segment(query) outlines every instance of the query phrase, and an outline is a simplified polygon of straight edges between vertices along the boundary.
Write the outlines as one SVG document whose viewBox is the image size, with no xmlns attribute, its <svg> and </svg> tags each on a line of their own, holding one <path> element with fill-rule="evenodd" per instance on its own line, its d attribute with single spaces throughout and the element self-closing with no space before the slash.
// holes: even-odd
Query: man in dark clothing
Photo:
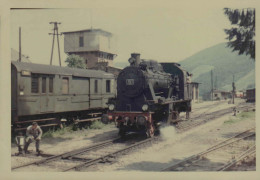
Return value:
<svg viewBox="0 0 260 180">
<path fill-rule="evenodd" d="M 40 149 L 39 149 L 41 137 L 42 135 L 42 131 L 40 127 L 36 122 L 33 122 L 33 124 L 27 128 L 26 133 L 27 138 L 26 139 L 26 143 L 24 149 L 25 153 L 28 153 L 28 148 L 31 142 L 36 141 L 36 151 L 39 155 L 41 153 Z"/>
</svg>

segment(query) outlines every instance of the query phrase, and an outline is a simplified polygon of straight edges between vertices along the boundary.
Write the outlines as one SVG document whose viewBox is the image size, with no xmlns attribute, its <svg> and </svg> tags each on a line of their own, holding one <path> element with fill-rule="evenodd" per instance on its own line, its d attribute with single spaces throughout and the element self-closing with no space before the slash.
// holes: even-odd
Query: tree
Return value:
<svg viewBox="0 0 260 180">
<path fill-rule="evenodd" d="M 66 62 L 68 67 L 77 68 L 85 69 L 86 67 L 85 62 L 84 64 L 84 59 L 80 56 L 72 54 L 73 55 L 69 55 L 66 59 L 65 62 Z"/>
<path fill-rule="evenodd" d="M 231 29 L 226 29 L 224 30 L 225 32 L 228 36 L 226 39 L 230 40 L 227 44 L 227 46 L 232 48 L 234 52 L 235 51 L 238 51 L 239 55 L 243 54 L 250 55 L 250 56 L 254 61 L 255 59 L 255 38 L 254 40 L 255 34 L 255 9 L 252 8 L 242 9 L 241 10 L 237 9 L 224 8 L 224 12 L 233 26 Z"/>
</svg>

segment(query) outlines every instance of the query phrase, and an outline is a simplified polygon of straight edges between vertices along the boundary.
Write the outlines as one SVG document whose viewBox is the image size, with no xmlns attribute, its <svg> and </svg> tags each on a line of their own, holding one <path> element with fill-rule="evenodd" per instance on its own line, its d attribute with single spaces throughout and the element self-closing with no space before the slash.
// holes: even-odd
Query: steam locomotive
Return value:
<svg viewBox="0 0 260 180">
<path fill-rule="evenodd" d="M 169 124 L 174 122 L 178 117 L 181 112 L 186 112 L 186 118 L 188 118 L 191 110 L 191 93 L 190 74 L 181 68 L 179 64 L 175 63 L 159 63 L 153 60 L 140 60 L 140 54 L 133 53 L 128 61 L 129 61 L 130 65 L 122 70 L 118 76 L 117 81 L 117 97 L 109 100 L 108 105 L 109 110 L 106 118 L 103 117 L 103 122 L 106 121 L 111 120 L 115 121 L 116 125 L 119 129 L 119 135 L 122 136 L 129 132 L 144 132 L 149 137 L 153 137 L 161 123 L 165 123 Z"/>
</svg>

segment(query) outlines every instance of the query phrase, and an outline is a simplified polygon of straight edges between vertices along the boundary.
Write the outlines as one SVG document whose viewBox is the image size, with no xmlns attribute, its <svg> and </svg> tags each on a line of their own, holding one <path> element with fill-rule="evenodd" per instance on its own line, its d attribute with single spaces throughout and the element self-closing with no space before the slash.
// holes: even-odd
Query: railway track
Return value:
<svg viewBox="0 0 260 180">
<path fill-rule="evenodd" d="M 99 163 L 103 163 L 108 162 L 115 161 L 115 158 L 135 148 L 143 145 L 153 141 L 159 139 L 158 137 L 147 139 L 136 142 L 123 141 L 119 138 L 106 141 L 90 146 L 68 152 L 57 155 L 50 155 L 42 156 L 47 158 L 18 166 L 12 168 L 13 171 L 17 169 L 22 168 L 29 166 L 42 166 L 44 165 L 51 166 L 50 163 L 54 161 L 65 161 L 76 162 L 80 163 L 70 167 L 59 169 L 59 171 L 70 171 L 74 170 L 79 171 L 85 168 L 87 168 Z M 186 131 L 196 126 L 198 126 L 212 120 L 232 112 L 233 108 L 227 108 L 229 109 L 212 112 L 214 113 L 203 114 L 203 118 L 194 120 L 196 117 L 177 125 L 178 132 Z M 240 110 L 245 109 L 250 107 L 240 107 L 239 106 Z"/>
<path fill-rule="evenodd" d="M 206 112 L 211 109 L 216 107 L 217 106 L 221 104 L 227 103 L 227 101 L 219 101 L 213 104 L 210 104 L 206 106 L 205 105 L 201 107 L 192 108 L 192 112 L 199 111 L 197 110 L 203 109 L 207 109 L 202 111 L 205 112 Z"/>
<path fill-rule="evenodd" d="M 173 165 L 162 170 L 163 171 L 225 171 L 246 157 L 255 153 L 255 128 L 251 128 L 226 140 L 219 143 L 202 152 L 189 157 Z M 226 158 L 227 154 L 232 158 Z"/>
<path fill-rule="evenodd" d="M 54 155 L 46 158 L 42 160 L 36 161 L 29 163 L 14 167 L 11 169 L 14 170 L 20 168 L 21 168 L 33 165 L 42 165 L 52 161 L 60 160 L 64 159 L 71 160 L 80 160 L 84 161 L 89 159 L 80 158 L 76 157 L 75 156 L 95 150 L 103 148 L 112 144 L 120 140 L 119 138 L 116 139 L 114 139 L 106 141 L 96 144 L 95 145 L 86 147 L 79 149 L 64 153 L 58 155 Z"/>
<path fill-rule="evenodd" d="M 146 143 L 150 143 L 159 139 L 158 137 L 154 137 L 152 138 L 146 139 L 140 142 L 138 142 L 134 144 L 128 146 L 124 148 L 120 148 L 111 152 L 107 153 L 106 154 L 96 158 L 89 161 L 84 162 L 76 166 L 71 167 L 67 169 L 63 170 L 63 172 L 68 171 L 74 170 L 79 171 L 84 168 L 86 168 L 98 163 L 111 162 L 111 158 L 114 159 L 119 156 L 128 152 L 136 148 L 148 144 Z"/>
<path fill-rule="evenodd" d="M 91 146 L 72 151 L 48 157 L 44 159 L 25 164 L 18 166 L 12 168 L 12 170 L 17 170 L 15 169 L 23 168 L 29 166 L 44 166 L 42 165 L 52 166 L 52 165 L 48 163 L 55 161 L 55 162 L 65 160 L 73 162 L 80 162 L 80 163 L 74 166 L 69 167 L 61 169 L 59 170 L 63 172 L 75 170 L 75 171 L 79 171 L 83 169 L 99 163 L 111 162 L 111 159 L 114 159 L 120 155 L 124 153 L 124 154 L 128 152 L 137 147 L 139 147 L 151 142 L 155 141 L 159 138 L 158 137 L 154 137 L 154 138 L 145 139 L 140 141 L 140 142 L 127 141 L 125 142 L 121 140 L 123 139 L 117 138 L 119 139 L 110 140 Z"/>
<path fill-rule="evenodd" d="M 233 108 L 235 107 L 231 107 L 231 108 L 224 109 L 205 114 L 204 113 L 194 117 L 190 118 L 189 120 L 185 120 L 181 121 L 176 124 L 176 127 L 179 132 L 185 131 L 197 126 L 201 125 L 205 123 L 223 116 L 229 114 L 233 112 Z M 246 105 L 243 103 L 238 105 L 237 104 L 236 108 L 241 111 L 250 109 L 254 107 Z"/>
</svg>

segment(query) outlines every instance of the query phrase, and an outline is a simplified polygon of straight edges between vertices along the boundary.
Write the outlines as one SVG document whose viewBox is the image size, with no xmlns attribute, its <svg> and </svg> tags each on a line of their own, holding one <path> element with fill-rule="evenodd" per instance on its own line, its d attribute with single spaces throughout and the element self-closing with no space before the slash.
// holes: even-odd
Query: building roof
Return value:
<svg viewBox="0 0 260 180">
<path fill-rule="evenodd" d="M 112 33 L 105 31 L 101 29 L 84 29 L 82 30 L 70 31 L 66 32 L 62 32 L 62 34 L 74 33 L 85 32 L 94 32 L 100 34 L 102 34 L 106 36 L 112 36 Z"/>
<path fill-rule="evenodd" d="M 37 64 L 32 63 L 18 62 L 12 61 L 12 65 L 15 66 L 18 72 L 25 71 L 30 71 L 31 73 L 48 74 L 49 74 L 70 75 L 78 77 L 88 77 L 107 78 L 113 78 L 114 76 L 113 74 L 107 73 L 103 71 L 96 70 L 82 69 L 73 68 L 56 66 L 52 65 L 53 66 L 49 65 Z"/>
<path fill-rule="evenodd" d="M 229 91 L 219 90 L 213 90 L 213 93 L 231 93 Z"/>
</svg>

